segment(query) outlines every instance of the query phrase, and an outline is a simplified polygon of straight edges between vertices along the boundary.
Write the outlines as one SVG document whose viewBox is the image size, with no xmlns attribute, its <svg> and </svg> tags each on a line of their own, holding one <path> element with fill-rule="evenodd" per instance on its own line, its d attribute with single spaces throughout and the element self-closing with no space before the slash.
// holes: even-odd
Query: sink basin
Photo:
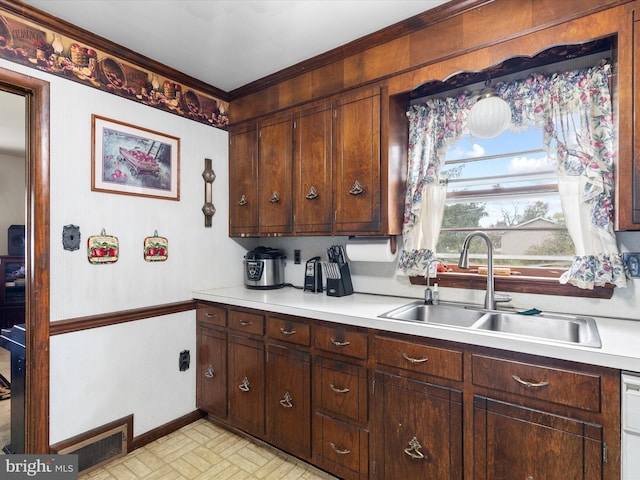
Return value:
<svg viewBox="0 0 640 480">
<path fill-rule="evenodd" d="M 456 306 L 444 305 L 428 305 L 421 302 L 415 302 L 395 309 L 389 312 L 379 315 L 379 317 L 397 320 L 402 320 L 461 327 L 470 327 L 484 316 L 485 312 L 477 310 L 471 310 Z"/>
<path fill-rule="evenodd" d="M 602 346 L 595 321 L 592 318 L 542 314 L 533 316 L 510 313 L 488 312 L 471 327 L 474 329 L 483 330 L 521 336 L 532 337 L 558 342 L 565 342 L 598 348 Z"/>
</svg>

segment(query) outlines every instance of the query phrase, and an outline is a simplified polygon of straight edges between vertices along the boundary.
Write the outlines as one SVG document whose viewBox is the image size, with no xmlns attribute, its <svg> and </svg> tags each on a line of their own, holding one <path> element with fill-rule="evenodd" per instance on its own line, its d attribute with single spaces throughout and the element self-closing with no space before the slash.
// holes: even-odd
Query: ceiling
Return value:
<svg viewBox="0 0 640 480">
<path fill-rule="evenodd" d="M 274 73 L 443 4 L 447 0 L 22 0 L 27 4 L 220 89 L 228 92 Z"/>
</svg>

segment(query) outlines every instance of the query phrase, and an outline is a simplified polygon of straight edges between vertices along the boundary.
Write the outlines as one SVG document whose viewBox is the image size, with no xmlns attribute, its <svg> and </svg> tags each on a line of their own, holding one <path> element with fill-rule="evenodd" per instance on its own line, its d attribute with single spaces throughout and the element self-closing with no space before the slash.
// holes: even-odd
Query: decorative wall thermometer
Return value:
<svg viewBox="0 0 640 480">
<path fill-rule="evenodd" d="M 212 227 L 212 218 L 216 211 L 216 210 L 212 202 L 212 184 L 216 177 L 215 173 L 212 168 L 212 160 L 205 157 L 205 168 L 202 174 L 205 183 L 204 188 L 204 194 L 205 202 L 202 208 L 205 218 L 205 227 Z"/>
</svg>

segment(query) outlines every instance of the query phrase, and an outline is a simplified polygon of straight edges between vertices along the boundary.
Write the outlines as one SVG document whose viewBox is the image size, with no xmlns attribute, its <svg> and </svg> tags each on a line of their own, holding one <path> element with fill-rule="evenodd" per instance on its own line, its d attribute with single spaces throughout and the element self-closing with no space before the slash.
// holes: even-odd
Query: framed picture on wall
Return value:
<svg viewBox="0 0 640 480">
<path fill-rule="evenodd" d="M 172 136 L 97 115 L 92 115 L 92 191 L 176 200 L 180 199 L 180 139 Z"/>
</svg>

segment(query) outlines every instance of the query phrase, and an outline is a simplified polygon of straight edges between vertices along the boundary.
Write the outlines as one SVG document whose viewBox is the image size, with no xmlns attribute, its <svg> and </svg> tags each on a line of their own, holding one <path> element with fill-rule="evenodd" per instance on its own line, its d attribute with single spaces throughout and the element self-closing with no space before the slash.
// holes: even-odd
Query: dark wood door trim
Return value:
<svg viewBox="0 0 640 480">
<path fill-rule="evenodd" d="M 49 227 L 50 191 L 49 168 L 49 139 L 50 99 L 48 82 L 0 68 L 0 89 L 23 95 L 26 99 L 27 111 L 26 119 L 27 127 L 27 232 L 26 243 L 28 259 L 26 317 L 27 340 L 25 410 L 25 450 L 27 454 L 49 453 L 49 330 L 50 314 L 49 291 L 50 282 L 49 271 L 50 262 L 49 247 L 50 232 Z"/>
</svg>

